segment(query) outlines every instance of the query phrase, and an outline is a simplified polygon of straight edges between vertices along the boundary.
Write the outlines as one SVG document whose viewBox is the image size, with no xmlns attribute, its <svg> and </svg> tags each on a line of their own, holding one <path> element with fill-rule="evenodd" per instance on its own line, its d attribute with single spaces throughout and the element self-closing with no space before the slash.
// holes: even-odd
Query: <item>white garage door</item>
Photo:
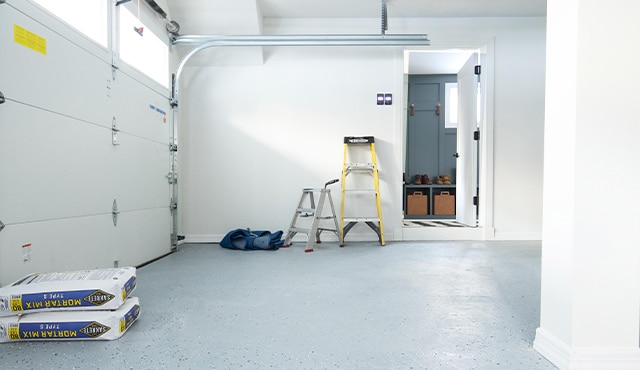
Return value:
<svg viewBox="0 0 640 370">
<path fill-rule="evenodd" d="M 168 92 L 145 83 L 131 68 L 112 69 L 112 52 L 83 37 L 32 4 L 22 1 L 8 1 L 0 6 L 0 89 L 0 140 L 0 221 L 0 265 L 0 285 L 4 285 L 30 272 L 78 269 L 142 264 L 171 251 L 170 185 L 166 177 L 170 170 L 169 125 L 171 110 L 168 103 Z"/>
</svg>

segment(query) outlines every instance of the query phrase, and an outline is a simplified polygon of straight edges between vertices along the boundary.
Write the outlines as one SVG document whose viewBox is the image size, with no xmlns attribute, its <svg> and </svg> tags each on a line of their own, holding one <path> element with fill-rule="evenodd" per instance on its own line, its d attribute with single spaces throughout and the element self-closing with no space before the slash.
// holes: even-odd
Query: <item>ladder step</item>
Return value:
<svg viewBox="0 0 640 370">
<path fill-rule="evenodd" d="M 306 194 L 316 192 L 320 192 L 324 189 L 320 188 L 305 188 L 304 190 L 303 188 L 303 193 Z"/>
<path fill-rule="evenodd" d="M 346 167 L 346 174 L 353 173 L 358 173 L 371 174 L 375 172 L 375 169 L 373 168 L 364 168 L 360 167 L 356 168 L 352 167 Z"/>
<path fill-rule="evenodd" d="M 347 136 L 349 137 L 344 137 L 344 144 L 370 144 L 375 142 L 375 140 L 373 136 Z"/>
<path fill-rule="evenodd" d="M 378 222 L 381 220 L 377 217 L 345 217 L 344 220 L 345 223 L 352 222 Z"/>
<path fill-rule="evenodd" d="M 327 216 L 315 217 L 319 220 L 322 220 L 335 219 L 336 217 L 332 215 L 333 216 Z"/>
<path fill-rule="evenodd" d="M 374 167 L 373 163 L 347 163 L 347 168 L 350 169 L 358 169 L 369 170 L 374 168 Z"/>
<path fill-rule="evenodd" d="M 297 208 L 296 212 L 299 213 L 307 213 L 306 217 L 310 216 L 313 216 L 316 212 L 316 210 L 312 208 Z"/>
<path fill-rule="evenodd" d="M 337 232 L 339 231 L 336 229 L 322 228 L 318 228 L 318 232 L 324 231 Z"/>
<path fill-rule="evenodd" d="M 306 228 L 291 227 L 289 230 L 289 233 L 293 232 L 298 233 L 302 233 L 309 234 L 311 230 Z"/>
<path fill-rule="evenodd" d="M 344 192 L 347 193 L 364 193 L 366 194 L 377 193 L 377 190 L 375 189 L 345 189 Z"/>
</svg>

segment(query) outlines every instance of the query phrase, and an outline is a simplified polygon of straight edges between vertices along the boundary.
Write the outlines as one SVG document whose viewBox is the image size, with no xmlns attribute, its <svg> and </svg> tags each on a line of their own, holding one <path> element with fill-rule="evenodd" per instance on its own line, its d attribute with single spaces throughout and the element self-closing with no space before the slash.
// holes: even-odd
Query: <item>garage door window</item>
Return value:
<svg viewBox="0 0 640 370">
<path fill-rule="evenodd" d="M 90 1 L 84 0 L 33 0 L 38 4 L 65 22 L 104 47 L 108 47 L 108 15 L 107 0 L 94 0 Z"/>
<path fill-rule="evenodd" d="M 140 19 L 125 8 L 121 6 L 120 11 L 119 46 L 119 51 L 120 59 L 148 76 L 165 87 L 168 87 L 169 75 L 168 56 L 169 50 L 167 45 L 139 20 Z"/>
</svg>

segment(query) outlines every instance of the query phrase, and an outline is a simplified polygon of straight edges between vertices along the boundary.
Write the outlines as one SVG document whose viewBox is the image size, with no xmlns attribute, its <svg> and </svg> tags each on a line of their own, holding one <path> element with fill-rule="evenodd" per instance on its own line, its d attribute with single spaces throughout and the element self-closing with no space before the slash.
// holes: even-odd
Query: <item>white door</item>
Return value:
<svg viewBox="0 0 640 370">
<path fill-rule="evenodd" d="M 474 134 L 478 126 L 478 92 L 479 86 L 478 77 L 475 73 L 475 67 L 478 63 L 478 53 L 473 53 L 458 73 L 457 77 L 458 91 L 458 117 L 457 140 L 456 189 L 456 221 L 469 226 L 476 226 L 476 206 L 474 206 L 473 199 L 477 192 L 477 143 L 474 139 Z"/>
</svg>

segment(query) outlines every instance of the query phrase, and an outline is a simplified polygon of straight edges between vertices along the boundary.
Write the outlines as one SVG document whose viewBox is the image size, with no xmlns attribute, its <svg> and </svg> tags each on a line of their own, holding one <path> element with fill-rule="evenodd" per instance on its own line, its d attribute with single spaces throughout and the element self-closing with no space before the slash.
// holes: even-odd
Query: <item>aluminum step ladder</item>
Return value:
<svg viewBox="0 0 640 370">
<path fill-rule="evenodd" d="M 344 246 L 344 239 L 350 230 L 356 225 L 361 222 L 367 225 L 377 234 L 379 242 L 383 246 L 385 245 L 384 232 L 380 195 L 378 169 L 375 148 L 375 140 L 373 136 L 366 136 L 358 137 L 350 136 L 344 138 L 344 158 L 342 172 L 342 194 L 340 220 L 340 246 Z M 375 201 L 377 216 L 345 216 L 345 203 L 348 202 L 350 209 L 358 209 L 358 204 L 354 204 L 358 201 Z M 350 163 L 347 158 L 350 146 L 352 150 L 368 148 L 370 152 L 370 162 L 362 163 Z M 362 188 L 354 178 L 348 185 L 347 176 L 351 174 L 353 177 L 372 176 L 373 182 L 373 188 Z"/>
<path fill-rule="evenodd" d="M 305 252 L 313 252 L 314 235 L 316 243 L 321 243 L 320 236 L 322 232 L 326 231 L 333 232 L 339 237 L 338 224 L 335 210 L 330 191 L 326 186 L 336 183 L 340 179 L 333 179 L 324 184 L 324 188 L 307 188 L 303 189 L 302 195 L 298 204 L 283 245 L 284 248 L 291 246 L 292 238 L 299 233 L 307 234 L 307 240 Z M 324 214 L 324 209 L 327 199 L 330 206 L 331 214 Z M 310 222 L 302 219 L 308 219 L 312 218 Z M 319 195 L 317 203 L 315 198 Z"/>
</svg>

